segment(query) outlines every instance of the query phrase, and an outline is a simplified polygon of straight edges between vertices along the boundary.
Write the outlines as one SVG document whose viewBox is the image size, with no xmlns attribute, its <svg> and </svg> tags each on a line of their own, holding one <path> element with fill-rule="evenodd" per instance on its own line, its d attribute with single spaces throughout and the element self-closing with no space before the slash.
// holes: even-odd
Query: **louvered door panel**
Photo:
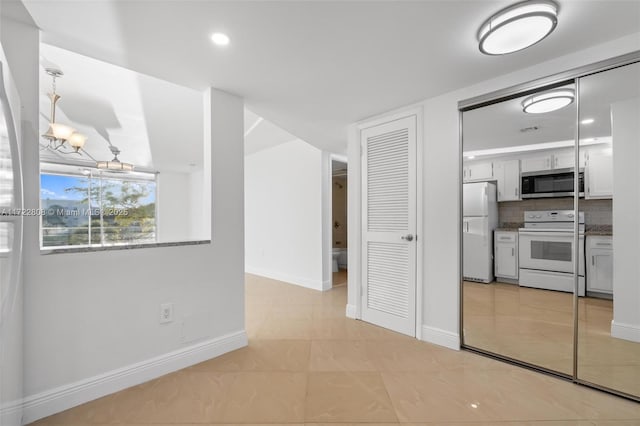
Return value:
<svg viewBox="0 0 640 426">
<path fill-rule="evenodd" d="M 412 116 L 366 129 L 362 131 L 363 167 L 363 270 L 362 319 L 399 332 L 415 336 L 415 270 L 416 242 L 406 238 L 408 234 L 415 235 L 416 221 L 415 167 L 416 137 L 416 117 Z"/>
<path fill-rule="evenodd" d="M 407 286 L 408 278 L 408 248 L 406 244 L 399 244 L 368 242 L 367 265 L 368 270 L 367 283 L 368 290 L 367 295 L 367 305 L 371 308 L 402 318 L 408 318 L 408 290 Z"/>
</svg>

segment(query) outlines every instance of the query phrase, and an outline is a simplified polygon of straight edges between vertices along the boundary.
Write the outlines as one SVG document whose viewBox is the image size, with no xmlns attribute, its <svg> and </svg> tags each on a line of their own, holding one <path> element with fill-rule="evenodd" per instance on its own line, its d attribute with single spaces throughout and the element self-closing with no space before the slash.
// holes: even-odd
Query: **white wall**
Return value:
<svg viewBox="0 0 640 426">
<path fill-rule="evenodd" d="M 212 244 L 141 249 L 43 255 L 39 251 L 38 217 L 28 217 L 25 222 L 24 277 L 24 347 L 25 423 L 102 395 L 152 378 L 246 344 L 244 331 L 243 144 L 243 99 L 215 90 L 209 90 L 203 95 L 208 114 L 205 118 L 205 174 L 212 177 L 205 185 L 204 208 L 211 197 L 213 206 L 206 225 L 215 232 Z M 39 199 L 38 134 L 38 31 L 32 26 L 25 36 L 13 39 L 21 44 L 13 72 L 20 75 L 24 84 L 20 85 L 27 141 L 24 145 L 25 208 L 37 208 Z M 159 304 L 174 302 L 174 323 L 159 325 Z"/>
<path fill-rule="evenodd" d="M 190 186 L 191 177 L 189 173 L 166 172 L 160 172 L 157 178 L 157 216 L 158 214 L 157 230 L 158 242 L 168 242 L 185 241 L 191 239 L 190 221 L 191 211 L 195 206 L 192 206 Z"/>
<path fill-rule="evenodd" d="M 614 259 L 614 279 L 613 283 L 614 313 L 611 330 L 613 336 L 633 341 L 640 342 L 640 264 L 637 259 L 640 252 L 640 191 L 637 186 L 640 181 L 640 139 L 640 99 L 636 98 L 612 104 L 613 174 L 614 192 L 613 221 L 616 231 L 613 235 Z"/>
<path fill-rule="evenodd" d="M 420 284 L 423 288 L 423 322 L 422 339 L 458 349 L 459 333 L 459 256 L 460 248 L 459 227 L 460 221 L 459 212 L 460 164 L 458 102 L 473 97 L 554 74 L 640 49 L 640 33 L 628 36 L 487 81 L 429 99 L 417 105 L 424 108 L 423 200 L 424 254 L 423 258 L 424 278 Z M 360 231 L 360 197 L 359 178 L 349 179 L 349 262 L 353 265 L 359 264 Z M 359 135 L 354 124 L 351 128 L 349 136 L 349 176 L 360 176 L 360 160 Z M 360 281 L 359 270 L 350 269 L 347 315 L 357 316 L 357 287 Z M 405 107 L 362 121 L 364 122 L 401 112 Z"/>
<path fill-rule="evenodd" d="M 205 200 L 203 199 L 204 189 L 204 172 L 200 170 L 189 174 L 188 188 L 190 201 L 189 222 L 189 239 L 194 240 L 205 240 L 211 238 L 210 227 L 206 225 L 210 212 L 211 211 L 205 210 Z"/>
<path fill-rule="evenodd" d="M 323 182 L 326 172 L 323 167 L 328 158 L 323 152 L 301 140 L 295 140 L 249 155 L 245 159 L 245 183 L 246 271 L 318 290 L 326 289 L 332 284 L 323 278 Z"/>
</svg>

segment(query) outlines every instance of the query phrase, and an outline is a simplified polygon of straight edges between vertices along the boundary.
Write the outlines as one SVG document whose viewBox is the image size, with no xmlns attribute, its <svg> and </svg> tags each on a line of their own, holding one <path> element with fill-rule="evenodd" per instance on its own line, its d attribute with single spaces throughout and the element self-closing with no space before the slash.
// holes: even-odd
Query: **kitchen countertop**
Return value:
<svg viewBox="0 0 640 426">
<path fill-rule="evenodd" d="M 524 227 L 524 223 L 504 223 L 499 226 L 499 227 L 495 229 L 495 231 L 500 232 L 500 231 L 505 232 L 517 232 L 520 228 Z"/>
<path fill-rule="evenodd" d="M 585 231 L 585 236 L 612 236 L 612 225 L 587 225 Z"/>
</svg>

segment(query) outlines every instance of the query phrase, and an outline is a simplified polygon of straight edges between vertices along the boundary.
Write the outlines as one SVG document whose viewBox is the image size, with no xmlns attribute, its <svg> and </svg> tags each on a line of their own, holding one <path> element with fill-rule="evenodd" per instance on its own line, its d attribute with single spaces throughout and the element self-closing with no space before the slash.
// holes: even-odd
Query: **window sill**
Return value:
<svg viewBox="0 0 640 426">
<path fill-rule="evenodd" d="M 70 253 L 81 253 L 106 251 L 121 250 L 142 249 L 164 247 L 185 246 L 211 244 L 211 240 L 196 240 L 192 241 L 169 242 L 155 243 L 146 243 L 122 245 L 102 246 L 96 246 L 92 247 L 86 246 L 73 247 L 41 248 L 40 253 L 42 255 Z"/>
</svg>

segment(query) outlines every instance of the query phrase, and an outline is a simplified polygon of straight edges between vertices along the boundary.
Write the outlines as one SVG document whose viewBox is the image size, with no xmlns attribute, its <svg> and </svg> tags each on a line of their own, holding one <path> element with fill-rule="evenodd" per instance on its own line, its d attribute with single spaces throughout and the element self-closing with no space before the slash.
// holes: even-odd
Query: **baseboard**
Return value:
<svg viewBox="0 0 640 426">
<path fill-rule="evenodd" d="M 616 322 L 612 320 L 611 325 L 611 333 L 612 337 L 618 338 L 634 342 L 640 343 L 640 326 Z"/>
<path fill-rule="evenodd" d="M 422 325 L 422 331 L 421 340 L 424 341 L 456 350 L 460 350 L 460 337 L 458 333 L 453 333 L 448 331 L 433 327 Z"/>
<path fill-rule="evenodd" d="M 323 291 L 325 290 L 325 283 L 321 280 L 315 280 L 302 277 L 299 277 L 276 271 L 253 267 L 246 265 L 245 268 L 245 272 L 288 283 L 297 285 L 314 290 Z M 330 288 L 331 281 L 328 281 L 329 285 L 326 289 Z"/>
<path fill-rule="evenodd" d="M 322 282 L 322 290 L 325 291 L 332 289 L 333 285 L 333 281 L 334 280 L 330 279 Z"/>
<path fill-rule="evenodd" d="M 347 304 L 346 307 L 346 317 L 356 319 L 357 317 L 357 310 L 356 305 L 351 304 Z"/>
<path fill-rule="evenodd" d="M 14 401 L 11 401 L 2 405 L 0 408 L 0 425 L 5 426 L 18 426 L 22 425 L 23 404 L 23 400 L 18 400 Z"/>
<path fill-rule="evenodd" d="M 167 374 L 216 357 L 247 345 L 248 341 L 245 331 L 244 330 L 202 342 L 156 357 L 83 380 L 39 393 L 25 398 L 23 402 L 23 424 L 27 424 L 37 420 L 132 386 L 140 384 Z"/>
</svg>

